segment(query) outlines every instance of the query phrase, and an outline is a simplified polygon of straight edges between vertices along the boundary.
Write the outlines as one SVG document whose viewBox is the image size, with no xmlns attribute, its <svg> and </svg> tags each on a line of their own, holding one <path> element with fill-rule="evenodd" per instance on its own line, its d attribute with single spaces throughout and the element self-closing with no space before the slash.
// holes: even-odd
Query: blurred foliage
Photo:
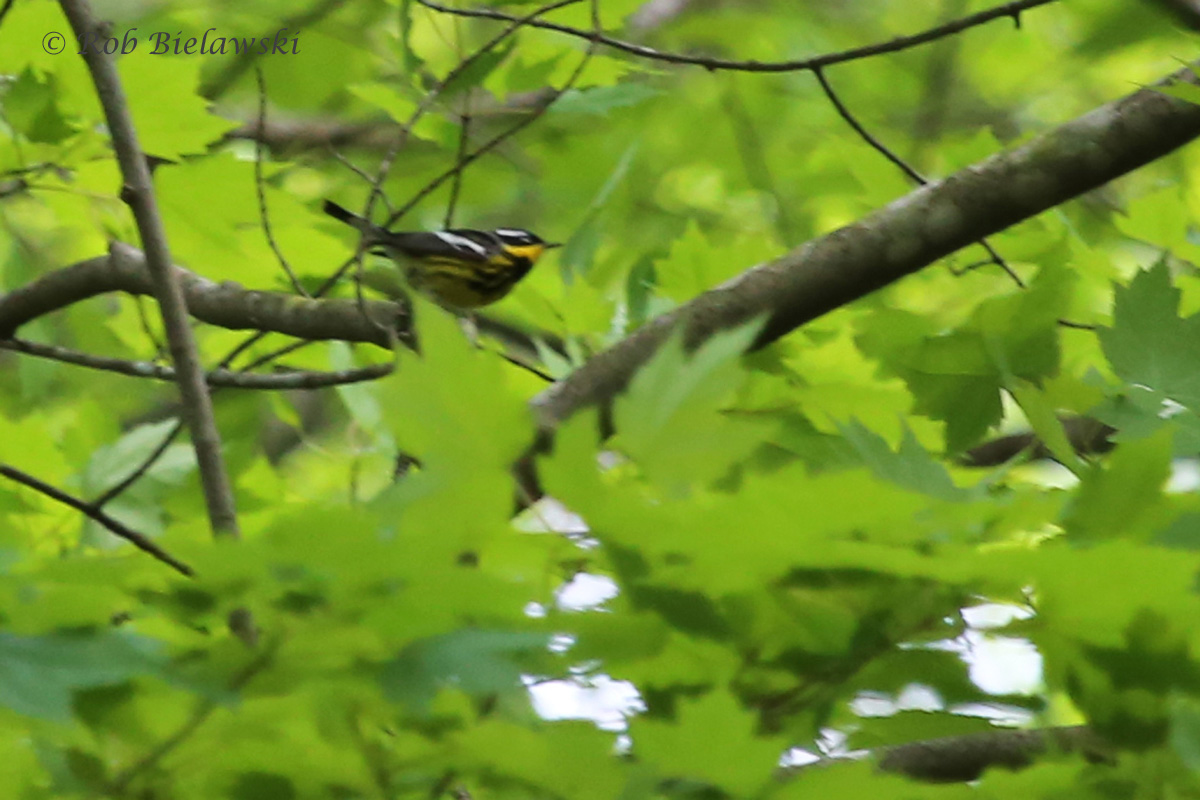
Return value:
<svg viewBox="0 0 1200 800">
<path fill-rule="evenodd" d="M 245 535 L 240 543 L 210 539 L 190 449 L 178 443 L 107 510 L 196 568 L 187 580 L 46 497 L 0 481 L 0 795 L 16 798 L 113 796 L 162 800 L 443 797 L 509 798 L 1200 797 L 1200 626 L 1200 502 L 1187 474 L 1200 448 L 1200 274 L 1196 269 L 1199 151 L 1194 146 L 991 239 L 1029 286 L 1023 290 L 973 248 L 809 325 L 750 358 L 737 356 L 753 329 L 725 333 L 689 357 L 673 341 L 641 371 L 612 411 L 618 434 L 599 451 L 593 412 L 568 421 L 539 471 L 551 497 L 514 519 L 510 465 L 528 443 L 539 378 L 469 344 L 450 317 L 420 306 L 421 357 L 404 351 L 391 378 L 332 390 L 279 394 L 221 391 L 214 396 Z M 453 222 L 461 226 L 525 226 L 564 243 L 496 310 L 512 322 L 566 340 L 566 355 L 545 349 L 546 369 L 557 376 L 673 305 L 906 192 L 906 178 L 847 129 L 808 73 L 745 74 L 652 62 L 544 30 L 524 29 L 459 73 L 406 137 L 382 189 L 397 207 L 455 163 L 463 114 L 473 148 L 529 117 L 583 63 L 577 82 L 539 118 L 466 170 Z M 140 43 L 118 61 L 145 150 L 164 159 L 154 177 L 175 260 L 212 279 L 288 291 L 259 223 L 251 142 L 228 134 L 257 118 L 254 71 L 237 71 L 229 40 L 288 32 L 296 51 L 262 56 L 270 122 L 303 129 L 364 122 L 391 141 L 436 85 L 505 24 L 438 14 L 413 2 L 174 2 L 101 4 L 117 35 Z M 1173 71 L 1196 47 L 1155 4 L 1079 0 L 1040 8 L 921 47 L 830 68 L 827 76 L 866 127 L 934 179 Z M 0 26 L 0 181 L 21 177 L 28 186 L 0 197 L 0 292 L 136 236 L 90 80 L 73 44 L 52 56 L 39 43 L 69 29 L 56 3 L 20 0 Z M 91 499 L 133 471 L 171 427 L 172 387 L 0 351 L 0 460 Z M 601 0 L 598 13 L 608 33 L 666 50 L 765 61 L 797 58 L 888 40 L 989 6 L 984 2 L 695 1 L 649 30 L 632 24 L 636 0 Z M 788 748 L 871 747 L 988 729 L 990 716 L 1034 727 L 1089 722 L 1122 749 L 1115 764 L 1052 756 L 1024 773 L 990 772 L 972 787 L 929 788 L 850 762 L 778 782 L 775 768 Z M 264 190 L 275 238 L 306 286 L 330 274 L 353 247 L 346 228 L 320 215 L 322 197 L 362 207 L 370 186 L 323 147 L 281 137 L 266 156 Z M 23 328 L 27 338 L 133 359 L 155 359 L 162 336 L 151 302 L 116 297 L 85 302 Z M 958 467 L 958 455 L 988 437 L 1032 424 L 1071 472 L 1016 461 L 984 471 Z M 973 646 L 1031 641 L 1043 665 L 1021 688 L 987 688 Z M 614 710 L 549 702 L 551 688 L 586 698 L 609 678 L 630 682 L 624 735 L 581 719 Z M 1092 414 L 1120 431 L 1111 456 L 1070 456 L 1057 414 Z M 279 360 L 294 368 L 340 369 L 380 359 L 377 349 L 316 343 Z M 182 42 L 207 33 L 227 54 L 152 54 L 156 31 Z M 425 197 L 400 225 L 440 228 L 450 193 L 445 187 Z M 245 334 L 198 327 L 205 363 L 217 363 Z M 263 638 L 253 652 L 227 632 L 227 616 L 251 609 Z M 385 151 L 374 140 L 339 147 L 350 162 L 373 174 Z M 584 578 L 613 587 L 604 601 L 567 602 L 567 587 Z M 590 8 L 576 3 L 546 18 L 588 28 Z M 969 623 L 975 606 L 1009 609 L 998 627 Z M 271 334 L 242 355 L 243 364 L 286 342 Z M 393 481 L 399 452 L 419 462 Z M 496 5 L 521 16 L 531 3 Z"/>
</svg>

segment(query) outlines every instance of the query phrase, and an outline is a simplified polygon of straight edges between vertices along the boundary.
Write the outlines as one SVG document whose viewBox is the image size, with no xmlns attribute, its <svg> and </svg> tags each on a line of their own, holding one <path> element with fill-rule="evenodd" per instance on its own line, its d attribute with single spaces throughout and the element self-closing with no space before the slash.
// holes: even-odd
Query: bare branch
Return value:
<svg viewBox="0 0 1200 800">
<path fill-rule="evenodd" d="M 1029 458 L 1038 459 L 1054 458 L 1053 452 L 1032 431 L 1002 436 L 983 443 L 966 452 L 960 460 L 961 465 L 972 467 L 991 467 L 1000 465 L 1023 453 L 1027 453 Z M 1113 449 L 1114 445 L 1110 437 L 1116 433 L 1115 429 L 1097 420 L 1086 417 L 1071 417 L 1060 420 L 1068 441 L 1075 452 L 1081 455 L 1104 453 Z"/>
<path fill-rule="evenodd" d="M 337 340 L 368 343 L 389 349 L 390 338 L 364 322 L 353 299 L 306 299 L 278 292 L 253 291 L 231 282 L 218 284 L 180 267 L 174 267 L 190 312 L 197 320 L 232 330 L 249 330 L 280 333 L 311 341 Z M 47 273 L 29 284 L 0 295 L 0 341 L 9 340 L 22 325 L 80 301 L 109 292 L 124 292 L 134 295 L 149 295 L 152 291 L 144 255 L 134 247 L 114 241 L 107 256 L 94 258 Z M 480 313 L 474 317 L 477 328 L 527 360 L 537 357 L 538 340 L 561 354 L 565 352 L 564 342 L 551 335 L 535 335 Z M 377 321 L 393 326 L 397 340 L 412 348 L 416 342 L 403 306 L 391 301 L 367 301 L 368 313 Z M 231 355 L 222 361 L 222 369 L 232 361 Z M 239 354 L 251 345 L 245 343 L 236 350 Z M 7 349 L 21 349 L 19 344 Z"/>
<path fill-rule="evenodd" d="M 247 122 L 226 134 L 226 139 L 248 139 L 261 142 L 273 150 L 339 147 L 358 147 L 366 149 L 379 149 L 387 147 L 395 139 L 395 125 L 388 120 L 355 122 L 317 117 L 303 119 L 256 121 Z"/>
<path fill-rule="evenodd" d="M 1020 14 L 1027 10 L 1051 3 L 1057 0 L 1022 0 L 1008 3 L 934 27 L 913 35 L 897 37 L 889 41 L 805 59 L 777 62 L 764 62 L 753 60 L 731 60 L 667 52 L 606 36 L 599 33 L 543 20 L 529 20 L 525 24 L 570 35 L 641 57 L 663 62 L 699 66 L 712 70 L 724 70 L 766 73 L 788 72 L 809 70 L 904 50 L 940 39 L 997 19 L 1010 18 L 1019 23 Z M 516 18 L 506 13 L 490 9 L 457 9 L 428 0 L 417 0 L 421 5 L 448 14 L 513 22 Z"/>
<path fill-rule="evenodd" d="M 291 370 L 265 375 L 220 369 L 205 373 L 206 382 L 211 386 L 274 391 L 322 388 L 374 380 L 392 373 L 395 364 L 388 362 L 365 367 L 326 372 Z M 65 363 L 136 377 L 173 382 L 176 378 L 175 370 L 168 366 L 146 361 L 136 361 L 88 354 L 57 346 L 41 344 L 20 339 L 0 340 L 0 348 L 12 350 Z"/>
<path fill-rule="evenodd" d="M 1111 758 L 1112 748 L 1085 725 L 1039 730 L 1000 730 L 968 735 L 915 742 L 886 748 L 879 755 L 879 767 L 883 770 L 930 782 L 965 782 L 975 780 L 989 767 L 1001 766 L 1010 769 L 1017 769 L 1030 765 L 1036 757 L 1049 752 L 1082 752 L 1092 760 Z"/>
<path fill-rule="evenodd" d="M 455 165 L 430 182 L 413 196 L 410 200 L 390 215 L 384 227 L 391 227 L 421 201 L 444 183 L 458 174 L 480 157 L 515 135 L 538 120 L 554 102 L 573 86 L 582 74 L 594 50 L 594 46 L 588 48 L 580 62 L 561 88 L 554 91 L 546 104 L 534 110 L 525 118 L 486 142 L 475 150 L 464 154 L 457 160 Z"/>
<path fill-rule="evenodd" d="M 353 300 L 313 300 L 275 292 L 248 291 L 236 283 L 215 283 L 179 267 L 173 267 L 191 314 L 199 320 L 232 330 L 266 330 L 313 340 L 337 339 L 372 343 L 389 348 L 388 339 L 362 320 Z M 9 338 L 18 327 L 47 313 L 87 298 L 108 292 L 121 291 L 136 295 L 150 294 L 152 289 L 145 256 L 140 250 L 119 242 L 113 242 L 109 255 L 88 260 L 44 275 L 35 281 L 0 297 L 0 338 Z M 372 301 L 367 305 L 372 317 L 382 323 L 396 324 L 403 337 L 409 327 L 397 318 L 399 306 L 392 302 Z"/>
<path fill-rule="evenodd" d="M 255 140 L 254 179 L 261 226 L 268 244 L 297 294 L 306 297 L 310 296 L 299 281 L 273 235 L 266 199 L 262 163 L 264 157 L 262 141 Z M 258 95 L 258 129 L 265 127 L 267 98 L 265 79 L 260 64 L 254 64 Z"/>
<path fill-rule="evenodd" d="M 165 231 L 158 210 L 149 168 L 140 145 L 120 80 L 112 58 L 97 47 L 86 47 L 83 54 L 103 108 L 124 181 L 122 196 L 132 209 L 146 253 L 146 259 L 176 368 L 182 401 L 197 458 L 210 523 L 215 534 L 239 536 L 233 492 L 225 468 L 210 398 L 204 383 L 202 367 L 188 320 L 184 296 L 175 278 Z M 97 34 L 105 28 L 96 21 L 86 0 L 61 0 L 61 5 L 79 42 L 103 40 Z"/>
<path fill-rule="evenodd" d="M 115 535 L 129 542 L 139 549 L 184 575 L 190 577 L 194 575 L 192 568 L 168 553 L 144 535 L 130 528 L 93 505 L 85 502 L 22 471 L 6 464 L 0 463 L 0 474 L 78 511 L 101 525 Z"/>
<path fill-rule="evenodd" d="M 380 163 L 375 182 L 362 215 L 370 220 L 375 201 L 382 193 L 381 187 L 388 175 L 397 155 L 406 142 L 413 127 L 432 106 L 443 90 L 469 68 L 475 61 L 501 44 L 521 28 L 534 22 L 540 15 L 582 1 L 578 0 L 555 0 L 522 17 L 509 18 L 510 25 L 462 61 L 429 91 L 402 127 L 400 134 Z M 416 201 L 402 211 L 390 214 L 385 227 L 394 224 Z M 458 172 L 475 158 L 459 159 Z M 417 195 L 422 198 L 427 192 Z"/>
</svg>

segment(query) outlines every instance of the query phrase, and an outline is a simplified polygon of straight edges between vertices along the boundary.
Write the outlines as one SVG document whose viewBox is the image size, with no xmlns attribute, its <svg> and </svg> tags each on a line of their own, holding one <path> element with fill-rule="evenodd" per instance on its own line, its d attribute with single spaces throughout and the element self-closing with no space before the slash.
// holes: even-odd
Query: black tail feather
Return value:
<svg viewBox="0 0 1200 800">
<path fill-rule="evenodd" d="M 389 235 L 385 230 L 373 224 L 366 219 L 329 200 L 325 200 L 323 206 L 324 213 L 356 229 L 366 237 L 369 242 L 384 239 Z"/>
<path fill-rule="evenodd" d="M 323 206 L 324 213 L 338 220 L 357 227 L 355 223 L 362 219 L 359 216 L 330 200 L 325 200 Z"/>
</svg>

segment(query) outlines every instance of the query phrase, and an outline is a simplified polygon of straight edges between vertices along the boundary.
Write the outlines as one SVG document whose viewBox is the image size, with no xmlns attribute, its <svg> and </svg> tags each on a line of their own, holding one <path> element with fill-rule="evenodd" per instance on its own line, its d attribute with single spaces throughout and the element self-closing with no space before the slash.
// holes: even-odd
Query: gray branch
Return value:
<svg viewBox="0 0 1200 800">
<path fill-rule="evenodd" d="M 142 151 L 114 61 L 100 48 L 93 45 L 84 48 L 83 57 L 91 74 L 107 123 L 124 182 L 121 195 L 132 210 L 146 254 L 146 261 L 161 314 L 177 376 L 184 411 L 195 451 L 210 524 L 215 534 L 235 536 L 239 534 L 233 491 L 225 468 L 220 439 L 194 338 L 189 326 L 183 293 L 175 279 L 165 230 L 158 210 L 149 168 Z M 95 19 L 86 0 L 61 0 L 61 6 L 80 42 L 103 41 L 100 35 L 107 27 Z"/>
<path fill-rule="evenodd" d="M 339 340 L 372 343 L 386 348 L 390 345 L 378 325 L 395 326 L 399 310 L 396 303 L 369 300 L 364 306 L 371 319 L 364 318 L 356 302 L 351 299 L 307 299 L 276 292 L 251 291 L 233 282 L 216 283 L 180 267 L 174 267 L 173 271 L 185 297 L 189 313 L 201 321 L 228 329 L 272 331 L 312 340 Z M 28 284 L 0 297 L 0 338 L 10 338 L 20 326 L 48 313 L 88 298 L 115 291 L 146 296 L 153 293 L 145 255 L 134 247 L 114 241 L 108 255 L 91 259 L 51 272 Z"/>
<path fill-rule="evenodd" d="M 717 332 L 765 317 L 765 326 L 753 347 L 763 347 L 806 323 L 919 270 L 952 253 L 1161 158 L 1200 135 L 1200 106 L 1164 95 L 1150 87 L 1104 105 L 1017 148 L 999 153 L 946 178 L 920 187 L 860 221 L 802 245 L 775 260 L 753 268 L 646 325 L 534 399 L 545 445 L 552 429 L 583 407 L 609 402 L 677 327 L 682 325 L 686 344 L 692 349 Z M 1183 69 L 1166 80 L 1198 82 L 1191 70 Z"/>
</svg>

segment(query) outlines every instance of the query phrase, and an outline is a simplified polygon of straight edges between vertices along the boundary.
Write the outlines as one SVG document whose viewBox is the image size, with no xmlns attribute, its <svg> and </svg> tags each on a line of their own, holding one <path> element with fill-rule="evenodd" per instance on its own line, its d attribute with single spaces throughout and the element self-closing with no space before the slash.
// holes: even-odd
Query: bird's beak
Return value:
<svg viewBox="0 0 1200 800">
<path fill-rule="evenodd" d="M 564 246 L 564 243 L 546 243 L 543 245 L 545 249 L 551 249 L 558 248 Z"/>
</svg>

